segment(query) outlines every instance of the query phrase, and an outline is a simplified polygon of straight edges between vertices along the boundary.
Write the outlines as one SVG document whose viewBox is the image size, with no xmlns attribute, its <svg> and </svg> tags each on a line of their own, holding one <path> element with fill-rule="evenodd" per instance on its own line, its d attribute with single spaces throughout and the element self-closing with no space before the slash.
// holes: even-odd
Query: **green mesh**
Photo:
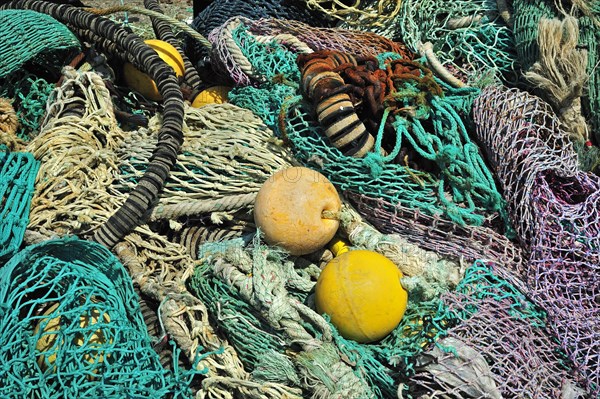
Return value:
<svg viewBox="0 0 600 399">
<path fill-rule="evenodd" d="M 271 129 L 276 132 L 278 131 L 278 113 L 285 101 L 296 96 L 298 88 L 293 86 L 279 83 L 266 83 L 259 87 L 249 86 L 239 86 L 234 88 L 228 95 L 229 102 L 243 108 L 248 109 L 260 118 Z"/>
<path fill-rule="evenodd" d="M 600 29 L 596 23 L 600 17 L 600 1 L 594 1 L 590 3 L 593 5 L 592 11 L 596 20 L 595 24 L 590 17 L 583 17 L 579 18 L 580 45 L 588 50 L 588 61 L 587 68 L 589 79 L 586 89 L 587 88 L 585 101 L 586 113 L 590 116 L 590 120 L 592 125 L 592 131 L 595 136 L 597 143 L 600 143 L 600 70 L 598 66 L 600 59 L 598 44 L 600 37 Z"/>
<path fill-rule="evenodd" d="M 553 18 L 557 16 L 554 8 L 547 0 L 514 0 L 513 5 L 513 29 L 516 49 L 521 65 L 526 72 L 539 58 L 538 37 L 539 22 L 543 18 Z"/>
<path fill-rule="evenodd" d="M 430 215 L 442 215 L 458 224 L 483 225 L 486 213 L 499 211 L 507 224 L 503 201 L 495 186 L 494 180 L 475 143 L 471 141 L 463 120 L 467 120 L 472 102 L 479 92 L 477 88 L 455 89 L 439 82 L 444 88 L 444 96 L 421 101 L 424 97 L 419 88 L 409 83 L 397 88 L 396 101 L 416 110 L 416 117 L 389 116 L 397 132 L 397 143 L 394 151 L 385 157 L 374 152 L 361 159 L 344 156 L 339 150 L 330 145 L 314 119 L 312 111 L 303 103 L 298 89 L 300 72 L 289 51 L 274 42 L 268 43 L 268 52 L 263 43 L 259 43 L 247 34 L 238 39 L 256 76 L 268 77 L 268 82 L 257 88 L 249 87 L 236 89 L 230 97 L 231 102 L 242 107 L 248 107 L 270 127 L 291 142 L 295 156 L 300 162 L 321 172 L 342 191 L 348 190 L 384 199 L 401 206 L 421 209 Z M 439 168 L 439 173 L 432 174 L 412 169 L 405 165 L 391 163 L 403 146 L 408 144 L 424 158 L 435 163 Z M 392 54 L 379 57 L 381 64 L 384 58 L 395 59 Z M 244 35 L 244 30 L 238 30 L 236 35 Z M 376 141 L 380 144 L 382 131 Z"/>
<path fill-rule="evenodd" d="M 46 102 L 55 86 L 45 80 L 25 71 L 21 71 L 12 75 L 3 80 L 0 78 L 0 97 L 10 98 L 13 99 L 13 107 L 17 114 L 20 126 L 17 131 L 17 135 L 22 139 L 28 141 L 39 133 L 40 124 L 46 108 Z"/>
<path fill-rule="evenodd" d="M 29 219 L 30 205 L 34 190 L 34 185 L 40 163 L 29 153 L 10 152 L 5 146 L 0 145 L 0 266 L 17 252 L 22 242 Z"/>
<path fill-rule="evenodd" d="M 59 68 L 70 60 L 69 57 L 80 49 L 80 43 L 74 34 L 65 26 L 48 15 L 28 10 L 0 10 L 0 79 L 18 70 L 25 64 L 30 61 L 35 65 L 37 70 L 53 67 Z"/>
<path fill-rule="evenodd" d="M 491 71 L 498 72 L 509 82 L 516 79 L 518 69 L 512 33 L 498 14 L 496 1 L 478 0 L 473 1 L 419 0 L 403 0 L 401 10 L 395 21 L 396 34 L 414 51 L 418 52 L 420 43 L 431 42 L 434 47 L 434 51 L 440 60 L 447 68 L 473 85 L 480 87 L 482 75 Z"/>
<path fill-rule="evenodd" d="M 254 371 L 262 355 L 268 351 L 283 353 L 284 349 L 283 341 L 254 310 L 251 305 L 244 301 L 234 289 L 218 279 L 210 272 L 210 267 L 204 266 L 195 268 L 193 277 L 189 281 L 190 291 L 206 305 L 211 315 L 217 315 L 219 328 L 226 333 L 230 341 L 235 347 L 238 355 L 248 371 Z"/>
<path fill-rule="evenodd" d="M 425 120 L 407 119 L 397 116 L 393 122 L 399 140 L 396 149 L 400 147 L 401 141 L 409 144 L 423 157 L 436 163 L 440 169 L 439 173 L 433 174 L 413 169 L 401 164 L 390 163 L 393 153 L 386 157 L 376 153 L 370 153 L 364 158 L 345 157 L 339 150 L 329 144 L 317 123 L 312 118 L 310 112 L 298 96 L 284 104 L 285 120 L 285 137 L 291 141 L 297 159 L 322 173 L 342 191 L 351 191 L 383 199 L 402 207 L 417 208 L 430 215 L 441 215 L 459 224 L 482 225 L 487 212 L 500 212 L 506 220 L 503 201 L 495 186 L 492 175 L 483 160 L 476 145 L 471 141 L 457 109 L 465 108 L 477 89 L 454 90 L 448 89 L 447 96 L 432 99 L 430 112 Z"/>
<path fill-rule="evenodd" d="M 15 255 L 0 271 L 0 398 L 107 398 L 182 398 L 191 397 L 189 390 L 190 377 L 197 372 L 182 372 L 177 370 L 177 349 L 175 348 L 175 372 L 170 372 L 161 366 L 158 354 L 153 350 L 130 277 L 114 255 L 106 248 L 98 244 L 73 238 L 48 241 L 29 247 Z"/>
<path fill-rule="evenodd" d="M 600 13 L 600 2 L 596 0 L 587 3 L 590 5 L 591 16 L 582 15 L 578 17 L 579 31 L 579 46 L 587 50 L 588 56 L 587 68 L 589 79 L 586 86 L 586 94 L 583 100 L 584 115 L 590 123 L 597 142 L 600 142 L 600 71 L 598 64 L 600 60 L 598 52 L 598 42 L 600 38 L 600 30 L 597 24 Z M 514 32 L 516 49 L 521 63 L 526 72 L 537 60 L 539 56 L 538 41 L 539 23 L 542 18 L 557 18 L 562 19 L 561 13 L 556 9 L 554 2 L 545 0 L 515 0 L 513 4 Z"/>
<path fill-rule="evenodd" d="M 444 313 L 440 311 L 442 307 L 440 299 L 430 301 L 418 302 L 409 300 L 409 305 L 401 322 L 396 329 L 380 342 L 369 344 L 362 344 L 341 337 L 333 325 L 331 325 L 334 341 L 339 352 L 348 364 L 352 365 L 355 374 L 365 379 L 378 398 L 393 397 L 397 391 L 398 381 L 407 379 L 414 373 L 416 357 L 429 345 L 435 342 L 443 333 L 448 320 L 443 320 Z M 246 368 L 255 375 L 263 375 L 266 369 L 271 380 L 275 380 L 273 367 L 264 367 L 265 353 L 269 356 L 267 362 L 276 360 L 283 366 L 286 362 L 281 360 L 281 356 L 301 362 L 310 359 L 310 354 L 299 351 L 300 347 L 292 344 L 284 332 L 271 328 L 269 324 L 253 305 L 244 300 L 238 290 L 213 274 L 214 262 L 208 255 L 204 259 L 203 264 L 196 268 L 188 284 L 190 291 L 207 305 L 210 314 L 216 317 L 213 320 L 235 348 Z M 203 254 L 216 254 L 227 251 L 234 246 L 244 246 L 240 239 L 216 243 L 206 243 L 200 248 Z M 288 287 L 292 296 L 302 303 L 310 303 L 307 292 L 297 291 Z M 284 258 L 278 258 L 278 252 L 269 248 L 269 257 L 284 263 Z M 288 382 L 298 382 L 297 377 L 288 374 L 294 372 L 293 367 L 285 374 Z M 260 277 L 252 282 L 253 287 L 260 285 Z M 246 247 L 249 252 L 257 248 Z M 266 251 L 265 247 L 259 247 L 259 251 Z M 279 377 L 279 381 L 284 382 L 284 378 Z M 297 351 L 297 356 L 291 354 Z"/>
</svg>

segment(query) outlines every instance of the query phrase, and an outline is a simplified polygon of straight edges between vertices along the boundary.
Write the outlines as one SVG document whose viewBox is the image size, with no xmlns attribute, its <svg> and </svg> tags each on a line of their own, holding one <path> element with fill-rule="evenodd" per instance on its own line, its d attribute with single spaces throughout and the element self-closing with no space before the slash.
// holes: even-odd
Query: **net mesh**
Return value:
<svg viewBox="0 0 600 399">
<path fill-rule="evenodd" d="M 402 0 L 402 9 L 394 21 L 392 35 L 401 38 L 411 50 L 418 52 L 424 43 L 432 42 L 434 52 L 443 65 L 461 80 L 475 86 L 482 87 L 490 83 L 490 75 L 495 75 L 507 82 L 513 82 L 517 80 L 519 68 L 514 46 L 513 33 L 500 15 L 497 2 L 484 0 L 449 2 L 441 0 Z"/>
<path fill-rule="evenodd" d="M 373 105 L 377 110 L 370 118 L 376 145 L 385 146 L 386 156 L 374 151 L 363 158 L 348 157 L 331 145 L 313 116 L 313 109 L 300 99 L 299 67 L 290 63 L 291 52 L 276 42 L 262 43 L 247 35 L 239 42 L 249 50 L 242 56 L 249 61 L 247 70 L 238 69 L 231 77 L 249 83 L 251 74 L 256 82 L 265 82 L 264 86 L 235 89 L 230 96 L 234 103 L 247 106 L 273 126 L 291 144 L 296 158 L 304 164 L 316 168 L 341 189 L 367 194 L 409 207 L 419 208 L 431 215 L 441 215 L 460 224 L 484 224 L 486 217 L 495 212 L 503 213 L 503 204 L 492 177 L 478 151 L 476 144 L 470 140 L 465 123 L 472 99 L 478 94 L 478 88 L 455 89 L 433 80 L 431 72 L 419 62 L 404 60 L 400 54 L 386 52 L 378 59 L 367 59 L 369 68 L 381 69 L 386 89 Z M 367 86 L 350 80 L 353 75 L 351 70 L 348 74 L 347 89 L 368 92 Z M 280 110 L 277 120 L 273 115 L 273 110 Z M 354 101 L 362 101 L 358 94 Z M 385 126 L 387 131 L 376 126 Z"/>
<path fill-rule="evenodd" d="M 400 10 L 402 2 L 389 0 L 359 0 L 351 1 L 335 0 L 331 1 L 327 0 L 304 0 L 309 9 L 315 9 L 327 15 L 340 20 L 345 24 L 352 26 L 368 26 L 376 28 L 381 28 L 390 23 Z"/>
<path fill-rule="evenodd" d="M 21 68 L 25 64 L 30 61 L 34 64 L 37 71 L 46 70 L 53 67 L 58 69 L 69 61 L 71 57 L 79 51 L 80 45 L 78 39 L 63 25 L 48 15 L 28 10 L 0 10 L 0 47 L 1 51 L 0 58 L 0 80 Z"/>
<path fill-rule="evenodd" d="M 507 278 L 499 277 L 496 271 L 505 268 L 501 264 L 491 267 L 483 262 L 477 262 L 471 266 L 455 291 L 443 295 L 440 310 L 449 324 L 443 338 L 418 358 L 419 369 L 410 382 L 410 393 L 415 397 L 422 395 L 442 395 L 449 398 L 478 397 L 501 398 L 556 398 L 560 397 L 583 398 L 585 393 L 570 373 L 571 364 L 551 334 L 545 312 L 538 307 L 511 283 L 515 276 L 503 271 Z"/>
<path fill-rule="evenodd" d="M 258 1 L 234 0 L 217 0 L 211 2 L 204 10 L 195 17 L 191 25 L 191 27 L 206 37 L 214 30 L 231 18 L 236 16 L 245 17 L 251 19 L 257 19 L 270 17 L 275 18 L 293 20 L 308 23 L 313 26 L 328 26 L 327 18 L 324 14 L 311 10 L 297 1 L 291 0 L 262 0 Z M 197 65 L 202 65 L 202 58 L 208 56 L 208 50 L 189 40 L 186 44 L 185 51 L 189 56 L 191 61 Z"/>
<path fill-rule="evenodd" d="M 212 32 L 209 38 L 214 44 L 211 57 L 217 73 L 225 74 L 237 84 L 242 85 L 259 82 L 272 82 L 282 75 L 288 80 L 298 81 L 298 73 L 295 63 L 296 53 L 307 53 L 325 49 L 346 52 L 358 57 L 374 56 L 387 52 L 395 52 L 412 59 L 412 55 L 403 45 L 372 33 L 341 29 L 313 27 L 299 21 L 265 18 L 254 21 L 248 18 L 236 17 L 227 21 Z"/>
<path fill-rule="evenodd" d="M 69 396 L 87 398 L 102 396 L 107 398 L 138 397 L 164 397 L 168 395 L 174 398 L 190 397 L 187 385 L 189 377 L 182 373 L 173 374 L 163 368 L 147 334 L 130 277 L 116 258 L 105 248 L 97 244 L 72 238 L 59 240 L 52 240 L 27 248 L 13 257 L 0 271 L 0 300 L 3 305 L 0 309 L 0 358 L 2 362 L 0 377 L 0 392 L 3 398 L 55 398 Z"/>
<path fill-rule="evenodd" d="M 445 321 L 437 315 L 439 300 L 413 301 L 407 310 L 401 323 L 386 339 L 371 345 L 361 344 L 342 338 L 328 321 L 309 308 L 311 301 L 310 293 L 320 272 L 318 265 L 299 258 L 290 258 L 274 248 L 266 247 L 255 240 L 247 246 L 237 240 L 205 244 L 201 247 L 203 267 L 196 268 L 188 284 L 190 291 L 208 304 L 215 313 L 212 317 L 227 334 L 245 364 L 255 377 L 281 382 L 301 389 L 304 397 L 320 395 L 330 398 L 342 393 L 346 397 L 388 397 L 396 395 L 399 379 L 404 380 L 414 372 L 416 355 L 428 344 L 433 343 L 444 329 Z"/>
<path fill-rule="evenodd" d="M 486 89 L 476 101 L 474 107 L 474 117 L 477 124 L 477 133 L 496 172 L 508 202 L 508 206 L 519 237 L 531 256 L 523 277 L 528 286 L 528 293 L 548 314 L 550 329 L 556 334 L 562 347 L 576 366 L 587 389 L 596 394 L 600 393 L 599 374 L 600 351 L 598 347 L 600 314 L 597 302 L 600 292 L 600 282 L 598 278 L 600 234 L 598 208 L 600 180 L 596 176 L 582 172 L 578 168 L 577 157 L 569 140 L 549 106 L 538 98 L 516 89 L 508 90 L 496 87 Z"/>
<path fill-rule="evenodd" d="M 21 70 L 4 79 L 0 79 L 0 97 L 4 97 L 12 99 L 12 106 L 14 107 L 19 123 L 16 133 L 19 138 L 27 141 L 31 139 L 39 133 L 40 124 L 44 114 L 48 98 L 54 87 L 54 85 L 50 83 L 45 79 L 37 76 L 26 71 Z"/>
<path fill-rule="evenodd" d="M 7 261 L 20 248 L 28 222 L 30 205 L 39 164 L 30 153 L 19 153 L 10 151 L 4 146 L 0 144 L 0 265 Z"/>
<path fill-rule="evenodd" d="M 561 3 L 542 0 L 519 0 L 514 2 L 513 7 L 515 46 L 520 61 L 526 72 L 540 57 L 540 25 L 544 19 L 561 18 L 565 16 L 576 17 L 578 33 L 578 40 L 577 49 L 587 51 L 587 73 L 585 77 L 585 91 L 582 97 L 582 103 L 584 115 L 590 124 L 596 142 L 600 141 L 597 132 L 600 125 L 599 115 L 600 107 L 600 92 L 597 84 L 600 71 L 597 64 L 599 60 L 597 44 L 600 31 L 598 23 L 598 16 L 600 16 L 600 6 L 597 1 L 587 2 L 576 2 L 570 10 L 566 11 Z M 557 112 L 565 111 L 555 107 Z"/>
</svg>

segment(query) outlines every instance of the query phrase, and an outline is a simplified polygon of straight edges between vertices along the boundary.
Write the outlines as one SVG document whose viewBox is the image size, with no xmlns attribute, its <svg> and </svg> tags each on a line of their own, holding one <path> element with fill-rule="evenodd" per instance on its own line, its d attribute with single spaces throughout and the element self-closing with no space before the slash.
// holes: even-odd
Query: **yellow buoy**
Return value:
<svg viewBox="0 0 600 399">
<path fill-rule="evenodd" d="M 65 342 L 61 340 L 65 338 L 71 339 L 73 344 L 77 346 L 86 348 L 83 358 L 90 364 L 100 363 L 104 361 L 104 353 L 100 350 L 98 351 L 94 348 L 99 348 L 106 343 L 106 339 L 103 329 L 98 329 L 94 331 L 89 331 L 87 327 L 98 323 L 101 312 L 99 309 L 93 308 L 84 314 L 80 315 L 79 322 L 79 326 L 84 329 L 85 334 L 80 332 L 68 337 L 63 337 L 60 331 L 61 327 L 61 318 L 60 313 L 51 319 L 45 318 L 40 319 L 35 329 L 35 335 L 40 335 L 36 345 L 36 349 L 40 354 L 38 358 L 38 364 L 41 369 L 45 370 L 54 365 L 56 361 L 56 355 L 60 348 Z M 56 303 L 46 310 L 43 314 L 45 316 L 50 316 L 55 312 L 60 304 Z M 107 313 L 103 313 L 102 320 L 106 323 L 110 322 L 110 318 Z M 45 324 L 42 332 L 39 331 L 42 324 Z"/>
<path fill-rule="evenodd" d="M 227 102 L 228 98 L 228 94 L 231 88 L 227 86 L 214 86 L 204 90 L 198 94 L 195 98 L 192 103 L 192 107 L 199 108 L 205 105 L 212 104 L 221 104 Z"/>
<path fill-rule="evenodd" d="M 130 63 L 125 63 L 124 68 L 124 79 L 127 85 L 141 94 L 145 97 L 151 100 L 158 101 L 162 99 L 155 82 L 146 74 L 142 72 Z M 153 39 L 149 39 L 144 42 L 154 49 L 162 60 L 172 67 L 175 73 L 178 77 L 183 76 L 185 70 L 184 65 L 184 61 L 180 53 L 170 44 L 164 41 Z"/>
<path fill-rule="evenodd" d="M 256 224 L 261 230 L 264 239 L 268 244 L 280 246 L 293 255 L 302 255 L 311 253 L 324 247 L 333 237 L 339 228 L 339 221 L 333 218 L 324 217 L 324 212 L 335 214 L 341 210 L 341 201 L 335 188 L 327 178 L 318 172 L 304 167 L 292 167 L 276 173 L 263 184 L 256 197 L 254 211 L 254 219 Z"/>
<path fill-rule="evenodd" d="M 351 339 L 361 343 L 373 342 L 382 339 L 397 327 L 403 316 L 407 306 L 408 294 L 399 281 L 403 276 L 394 263 L 382 255 L 372 251 L 362 250 L 340 251 L 337 256 L 327 264 L 321 273 L 315 288 L 315 299 L 318 312 L 329 314 L 332 323 L 344 338 Z"/>
</svg>

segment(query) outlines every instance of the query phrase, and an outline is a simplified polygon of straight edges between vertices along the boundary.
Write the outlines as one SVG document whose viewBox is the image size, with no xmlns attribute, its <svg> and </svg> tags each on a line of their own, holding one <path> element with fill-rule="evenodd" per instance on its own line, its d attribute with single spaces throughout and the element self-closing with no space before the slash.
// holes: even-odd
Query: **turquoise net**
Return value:
<svg viewBox="0 0 600 399">
<path fill-rule="evenodd" d="M 26 71 L 20 71 L 4 79 L 0 79 L 0 97 L 9 98 L 13 100 L 13 106 L 17 114 L 19 122 L 19 127 L 16 134 L 22 139 L 28 141 L 39 133 L 40 124 L 46 108 L 46 102 L 55 86 L 44 79 L 45 78 L 38 77 Z"/>
<path fill-rule="evenodd" d="M 0 266 L 17 252 L 22 242 L 29 219 L 30 206 L 39 164 L 30 153 L 23 153 L 11 152 L 4 146 L 0 145 Z"/>
<path fill-rule="evenodd" d="M 600 71 L 597 64 L 600 60 L 598 50 L 598 42 L 600 38 L 600 29 L 598 23 L 600 15 L 600 2 L 596 1 L 586 2 L 589 6 L 589 12 L 585 13 L 580 11 L 574 11 L 579 27 L 579 44 L 578 48 L 587 50 L 587 72 L 589 78 L 585 87 L 585 92 L 582 103 L 584 115 L 591 125 L 591 131 L 597 142 L 600 142 L 600 87 L 599 83 Z M 514 33 L 516 49 L 520 62 L 526 72 L 538 59 L 539 55 L 538 39 L 539 33 L 539 23 L 544 18 L 563 18 L 562 12 L 557 9 L 554 2 L 545 0 L 515 0 L 513 4 Z"/>
<path fill-rule="evenodd" d="M 482 87 L 481 79 L 484 74 L 495 73 L 507 81 L 516 81 L 519 67 L 514 49 L 514 39 L 510 29 L 498 14 L 497 2 L 483 0 L 450 2 L 442 0 L 409 0 L 402 2 L 402 8 L 394 23 L 395 34 L 414 51 L 418 51 L 421 43 L 431 42 L 435 53 L 443 64 L 462 80 L 476 86 Z"/>
<path fill-rule="evenodd" d="M 235 88 L 230 95 L 231 103 L 250 109 L 291 144 L 296 158 L 302 163 L 321 172 L 342 191 L 350 191 L 385 199 L 399 207 L 418 208 L 430 215 L 438 215 L 460 224 L 482 225 L 491 214 L 499 213 L 506 224 L 503 200 L 496 188 L 492 175 L 485 163 L 476 144 L 469 137 L 469 111 L 473 100 L 480 91 L 475 88 L 456 89 L 437 81 L 443 89 L 443 96 L 433 95 L 417 104 L 422 95 L 421 88 L 409 82 L 397 84 L 396 100 L 398 104 L 417 110 L 414 117 L 394 115 L 392 108 L 385 112 L 381 127 L 386 120 L 392 124 L 396 132 L 396 141 L 393 151 L 387 156 L 380 155 L 376 150 L 359 159 L 345 156 L 330 144 L 316 121 L 312 110 L 300 96 L 298 68 L 294 63 L 282 68 L 282 61 L 291 59 L 281 54 L 292 53 L 275 41 L 259 43 L 243 31 L 237 31 L 244 48 L 244 55 L 250 63 L 255 76 L 265 78 L 265 83 L 257 87 L 249 86 Z M 415 169 L 406 164 L 392 163 L 404 146 L 415 150 L 421 158 L 436 165 L 433 173 Z M 381 66 L 385 61 L 399 58 L 398 54 L 388 53 L 379 57 Z M 383 131 L 376 137 L 376 147 L 381 144 Z"/>
<path fill-rule="evenodd" d="M 131 279 L 116 257 L 101 245 L 72 238 L 48 241 L 29 247 L 15 255 L 0 271 L 0 398 L 125 398 L 185 398 L 190 397 L 189 384 L 193 372 L 178 371 L 176 359 L 178 352 L 175 348 L 174 372 L 165 370 L 151 344 Z"/>
<path fill-rule="evenodd" d="M 61 66 L 69 62 L 72 57 L 80 50 L 80 42 L 76 37 L 67 27 L 48 15 L 28 10 L 0 10 L 0 79 L 4 78 L 19 69 L 28 62 L 33 62 L 35 72 L 46 70 L 53 67 L 59 70 Z"/>
</svg>

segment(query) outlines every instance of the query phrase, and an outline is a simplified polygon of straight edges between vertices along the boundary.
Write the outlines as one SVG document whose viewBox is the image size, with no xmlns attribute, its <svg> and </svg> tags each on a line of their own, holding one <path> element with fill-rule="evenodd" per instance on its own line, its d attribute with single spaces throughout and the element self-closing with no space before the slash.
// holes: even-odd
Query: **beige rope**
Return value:
<svg viewBox="0 0 600 399">
<path fill-rule="evenodd" d="M 437 58 L 433 50 L 433 46 L 431 42 L 427 42 L 420 45 L 419 50 L 420 53 L 427 58 L 428 63 L 430 67 L 437 75 L 448 83 L 455 87 L 465 87 L 466 85 L 461 81 L 457 78 L 452 75 L 441 63 Z"/>
<path fill-rule="evenodd" d="M 186 24 L 174 18 L 170 17 L 158 12 L 134 6 L 126 5 L 120 5 L 107 8 L 86 8 L 85 10 L 91 13 L 102 16 L 122 12 L 130 12 L 144 15 L 164 21 L 184 32 L 196 40 L 201 44 L 211 50 L 212 45 L 206 38 Z"/>
<path fill-rule="evenodd" d="M 225 211 L 233 211 L 251 206 L 254 202 L 257 193 L 244 194 L 227 196 L 221 199 L 209 200 L 199 200 L 183 202 L 172 205 L 168 205 L 158 204 L 152 211 L 149 220 L 154 221 L 161 219 L 176 219 L 183 216 L 187 216 L 200 215 L 214 212 Z"/>
</svg>

